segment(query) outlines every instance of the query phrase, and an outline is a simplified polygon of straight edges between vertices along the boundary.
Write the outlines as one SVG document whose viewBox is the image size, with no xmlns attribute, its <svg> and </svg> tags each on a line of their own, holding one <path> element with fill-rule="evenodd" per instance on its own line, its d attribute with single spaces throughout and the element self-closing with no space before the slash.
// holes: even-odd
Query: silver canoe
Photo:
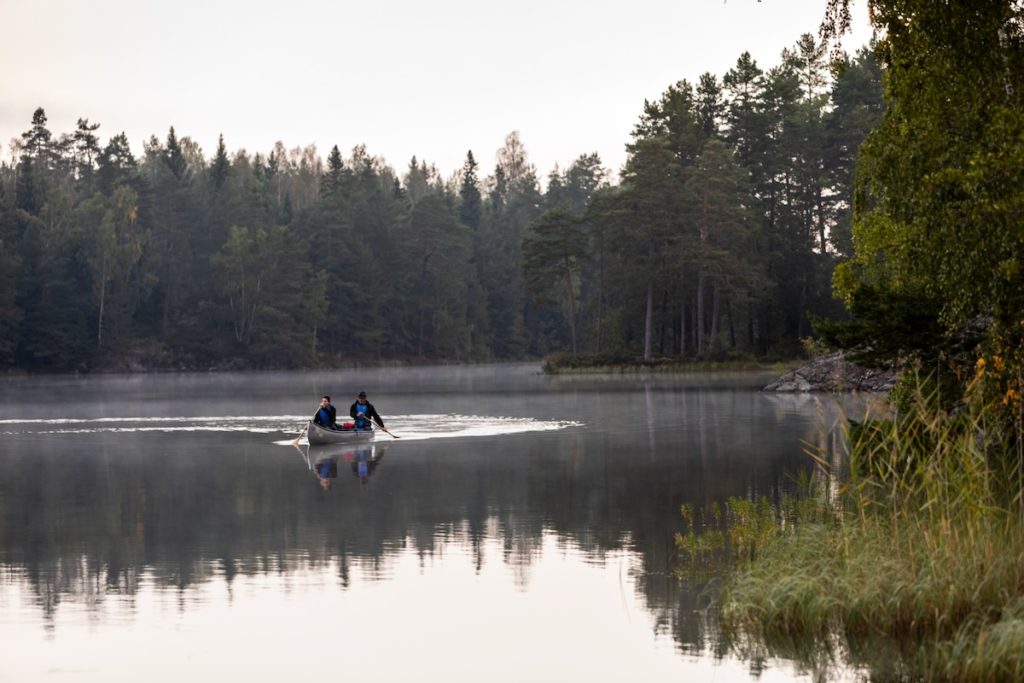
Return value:
<svg viewBox="0 0 1024 683">
<path fill-rule="evenodd" d="M 331 430 L 323 428 L 310 420 L 307 430 L 307 436 L 308 442 L 313 445 L 359 443 L 370 441 L 374 438 L 374 430 L 364 430 L 360 431 L 352 430 Z"/>
</svg>

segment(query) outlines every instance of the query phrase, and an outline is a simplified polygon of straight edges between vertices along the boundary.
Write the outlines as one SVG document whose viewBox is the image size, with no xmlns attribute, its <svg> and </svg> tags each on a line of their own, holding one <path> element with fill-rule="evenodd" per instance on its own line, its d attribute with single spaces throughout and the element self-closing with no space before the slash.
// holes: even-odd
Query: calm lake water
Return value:
<svg viewBox="0 0 1024 683">
<path fill-rule="evenodd" d="M 762 373 L 546 378 L 535 364 L 307 373 L 213 374 L 33 378 L 0 381 L 0 681 L 214 680 L 278 681 L 319 674 L 372 681 L 793 680 L 806 675 L 787 660 L 744 659 L 720 646 L 701 609 L 706 586 L 675 578 L 673 534 L 684 526 L 678 510 L 683 502 L 705 509 L 729 496 L 778 495 L 812 467 L 806 444 L 831 448 L 838 409 L 830 397 L 767 395 L 757 390 L 772 377 Z M 382 434 L 371 447 L 294 447 L 289 445 L 322 393 L 330 393 L 343 416 L 359 390 L 366 390 L 398 441 Z"/>
</svg>

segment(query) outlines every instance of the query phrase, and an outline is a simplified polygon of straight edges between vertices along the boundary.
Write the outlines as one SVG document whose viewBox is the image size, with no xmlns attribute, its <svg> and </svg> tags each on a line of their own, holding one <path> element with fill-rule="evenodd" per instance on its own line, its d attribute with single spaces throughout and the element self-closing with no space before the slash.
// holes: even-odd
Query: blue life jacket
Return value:
<svg viewBox="0 0 1024 683">
<path fill-rule="evenodd" d="M 366 412 L 369 404 L 362 404 L 356 403 L 356 426 L 358 430 L 361 430 L 372 426 L 368 424 L 368 420 L 366 417 Z"/>
<path fill-rule="evenodd" d="M 320 421 L 320 424 L 325 427 L 330 427 L 330 413 L 324 408 L 320 408 L 318 412 L 318 416 Z"/>
</svg>

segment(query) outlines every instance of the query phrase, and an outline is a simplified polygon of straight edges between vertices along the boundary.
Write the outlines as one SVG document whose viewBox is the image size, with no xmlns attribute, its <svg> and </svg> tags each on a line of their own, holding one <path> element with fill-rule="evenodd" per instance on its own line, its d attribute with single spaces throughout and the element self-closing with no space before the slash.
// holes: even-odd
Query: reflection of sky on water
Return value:
<svg viewBox="0 0 1024 683">
<path fill-rule="evenodd" d="M 290 558 L 287 572 L 271 566 L 268 572 L 224 580 L 221 568 L 208 567 L 209 579 L 184 591 L 163 587 L 144 575 L 132 597 L 107 596 L 97 606 L 65 605 L 55 616 L 46 639 L 30 626 L 40 620 L 24 582 L 9 576 L 0 589 L 0 638 L 6 651 L 19 654 L 0 663 L 0 672 L 14 680 L 36 680 L 41 675 L 78 680 L 130 680 L 144 672 L 148 681 L 180 681 L 183 667 L 208 680 L 223 675 L 227 681 L 243 673 L 245 680 L 286 680 L 333 671 L 374 681 L 720 680 L 747 680 L 750 666 L 732 658 L 680 657 L 669 633 L 659 632 L 640 598 L 636 583 L 637 557 L 631 552 L 608 553 L 600 565 L 585 561 L 583 552 L 548 532 L 541 538 L 526 576 L 507 561 L 507 550 L 494 539 L 482 545 L 483 562 L 478 569 L 464 543 L 453 542 L 427 557 L 408 547 L 394 552 L 383 567 L 368 559 L 349 566 L 347 582 L 342 583 L 336 561 L 313 562 L 301 557 Z M 786 664 L 774 662 L 759 681 L 791 680 L 796 673 Z"/>
<path fill-rule="evenodd" d="M 759 393 L 764 377 L 752 374 L 645 377 L 544 378 L 531 365 L 364 371 L 356 377 L 294 373 L 0 381 L 0 546 L 0 680 L 53 661 L 54 673 L 94 667 L 76 680 L 116 679 L 149 655 L 166 680 L 186 678 L 198 670 L 280 679 L 280 672 L 312 672 L 337 650 L 347 668 L 379 681 L 372 671 L 399 672 L 406 666 L 461 675 L 420 680 L 538 680 L 643 680 L 666 676 L 739 681 L 755 668 L 765 681 L 794 675 L 787 663 L 751 664 L 715 657 L 700 614 L 703 588 L 675 580 L 672 536 L 680 527 L 679 505 L 705 509 L 729 496 L 775 495 L 814 468 L 801 450 L 810 446 L 840 464 L 839 405 L 828 396 L 778 396 Z M 341 384 L 368 389 L 398 441 L 379 434 L 370 452 L 361 456 L 349 447 L 305 450 L 290 446 L 312 398 Z M 372 631 L 361 656 L 348 639 Z M 316 462 L 328 463 L 329 487 L 317 473 Z M 842 408 L 856 418 L 858 398 Z"/>
</svg>

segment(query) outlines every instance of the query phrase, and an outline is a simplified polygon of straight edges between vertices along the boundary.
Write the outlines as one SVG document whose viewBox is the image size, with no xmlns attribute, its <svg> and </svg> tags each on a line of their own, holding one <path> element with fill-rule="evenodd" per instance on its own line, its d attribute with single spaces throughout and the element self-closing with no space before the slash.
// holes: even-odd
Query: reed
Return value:
<svg viewBox="0 0 1024 683">
<path fill-rule="evenodd" d="M 890 419 L 854 424 L 848 429 L 849 467 L 841 495 L 834 500 L 814 491 L 772 506 L 766 501 L 728 501 L 722 514 L 706 523 L 694 523 L 676 539 L 684 565 L 694 566 L 703 552 L 726 558 L 734 568 L 717 605 L 723 637 L 750 650 L 752 642 L 782 655 L 804 652 L 841 651 L 847 665 L 866 669 L 875 678 L 950 680 L 1024 680 L 1024 490 L 1018 446 L 1022 437 L 1019 420 L 1007 420 L 997 406 L 969 400 L 950 412 L 942 409 L 927 380 L 915 380 Z"/>
</svg>

